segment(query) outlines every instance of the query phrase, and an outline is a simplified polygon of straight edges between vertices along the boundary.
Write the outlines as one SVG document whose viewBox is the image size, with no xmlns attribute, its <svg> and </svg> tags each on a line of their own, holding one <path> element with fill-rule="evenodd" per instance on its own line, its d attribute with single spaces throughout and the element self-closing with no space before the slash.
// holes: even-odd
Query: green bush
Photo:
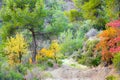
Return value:
<svg viewBox="0 0 120 80">
<path fill-rule="evenodd" d="M 11 68 L 8 64 L 9 63 L 3 62 L 5 63 L 2 63 L 0 70 L 0 80 L 23 80 L 24 79 L 22 74 L 18 72 L 15 68 Z"/>
<path fill-rule="evenodd" d="M 107 76 L 106 80 L 118 80 L 117 77 L 116 77 L 112 75 L 108 76 Z"/>
<path fill-rule="evenodd" d="M 98 66 L 100 64 L 101 60 L 101 56 L 99 55 L 95 57 L 91 57 L 87 55 L 81 55 L 81 57 L 79 57 L 78 62 L 81 64 L 89 66 Z"/>
<path fill-rule="evenodd" d="M 117 70 L 120 70 L 120 53 L 118 53 L 114 56 L 113 60 L 113 64 Z"/>
<path fill-rule="evenodd" d="M 64 31 L 64 32 L 60 34 L 59 39 L 60 44 L 61 48 L 61 53 L 70 55 L 75 51 L 77 51 L 83 47 L 83 42 L 85 37 L 84 37 L 86 32 L 88 32 L 90 28 L 91 29 L 93 26 L 93 24 L 91 24 L 91 20 L 87 20 L 79 23 L 68 24 L 70 25 L 70 28 L 66 31 Z"/>
<path fill-rule="evenodd" d="M 80 54 L 80 58 L 78 60 L 79 63 L 84 64 L 90 66 L 98 66 L 100 64 L 101 60 L 101 56 L 99 52 L 94 52 L 95 45 L 98 43 L 98 40 L 87 40 L 86 43 L 85 47 L 84 52 L 83 54 Z"/>
<path fill-rule="evenodd" d="M 82 48 L 82 44 L 83 40 L 80 36 L 80 33 L 76 33 L 76 35 L 74 35 L 72 30 L 68 30 L 67 32 L 63 32 L 60 37 L 59 42 L 60 40 L 60 46 L 61 50 L 60 48 L 61 52 L 62 53 L 67 55 L 71 55 L 72 53 L 80 48 Z"/>
<path fill-rule="evenodd" d="M 65 14 L 70 20 L 72 22 L 82 19 L 82 13 L 76 10 L 77 9 L 72 9 L 69 11 L 65 11 Z"/>
</svg>

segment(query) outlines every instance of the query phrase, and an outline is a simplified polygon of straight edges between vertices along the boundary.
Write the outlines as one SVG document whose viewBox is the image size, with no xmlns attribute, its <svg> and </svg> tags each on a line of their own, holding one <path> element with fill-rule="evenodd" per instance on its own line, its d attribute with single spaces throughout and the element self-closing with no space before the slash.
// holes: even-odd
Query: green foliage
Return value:
<svg viewBox="0 0 120 80">
<path fill-rule="evenodd" d="M 85 49 L 83 53 L 81 55 L 80 53 L 80 58 L 78 58 L 78 62 L 82 64 L 84 64 L 90 66 L 98 66 L 100 64 L 101 60 L 101 56 L 99 52 L 94 52 L 94 49 L 96 45 L 98 42 L 98 40 L 90 40 L 86 41 Z"/>
<path fill-rule="evenodd" d="M 1 34 L 0 35 L 2 39 L 3 42 L 6 42 L 7 38 L 8 37 L 14 34 L 16 28 L 14 27 L 12 27 L 14 26 L 10 23 L 7 24 L 2 26 L 1 30 L 0 28 Z"/>
<path fill-rule="evenodd" d="M 48 18 L 50 19 L 50 23 L 46 25 L 46 27 L 45 32 L 49 32 L 47 33 L 51 32 L 52 34 L 50 35 L 57 35 L 61 33 L 59 32 L 62 32 L 66 30 L 67 28 L 68 30 L 68 21 L 64 14 L 61 10 L 54 10 L 54 14 L 53 12 L 51 16 L 52 18 L 53 19 Z"/>
<path fill-rule="evenodd" d="M 95 57 L 91 56 L 93 57 L 91 57 L 87 55 L 81 55 L 78 60 L 79 63 L 84 65 L 91 66 L 98 66 L 101 62 L 101 57 L 102 56 L 98 55 Z"/>
<path fill-rule="evenodd" d="M 68 17 L 71 22 L 77 21 L 82 19 L 82 13 L 76 10 L 76 9 L 72 9 L 69 11 L 65 11 L 65 15 Z"/>
<path fill-rule="evenodd" d="M 20 74 L 25 75 L 28 69 L 30 69 L 34 66 L 32 64 L 26 63 L 24 64 L 20 64 L 15 67 L 16 70 L 19 71 Z"/>
<path fill-rule="evenodd" d="M 63 0 L 45 0 L 45 3 L 48 9 L 49 8 L 51 10 L 62 10 L 63 2 Z"/>
<path fill-rule="evenodd" d="M 106 16 L 110 18 L 108 19 L 114 19 L 119 18 L 120 11 L 119 7 L 120 9 L 119 4 L 120 6 L 120 1 L 118 0 L 105 0 L 106 6 L 105 8 Z M 111 7 L 111 5 L 112 5 L 112 6 Z"/>
<path fill-rule="evenodd" d="M 102 12 L 102 8 L 101 5 L 103 4 L 101 0 L 89 0 L 89 1 L 84 3 L 82 7 L 83 14 L 84 18 L 89 19 L 95 19 L 95 20 L 100 17 L 101 17 L 102 13 L 100 12 Z"/>
<path fill-rule="evenodd" d="M 119 70 L 120 70 L 120 53 L 118 53 L 114 56 L 113 61 L 113 63 L 116 69 Z"/>
<path fill-rule="evenodd" d="M 45 23 L 45 27 L 44 32 L 50 33 L 51 34 L 47 34 L 49 35 L 47 36 L 56 35 L 58 36 L 59 34 L 67 29 L 68 29 L 68 20 L 64 14 L 62 7 L 63 7 L 63 0 L 45 0 L 46 6 L 46 7 L 48 10 L 48 14 L 45 20 L 46 20 Z"/>
<path fill-rule="evenodd" d="M 4 32 L 4 33 L 3 37 L 4 35 L 6 39 L 6 36 L 10 36 L 7 34 L 12 34 L 10 33 L 14 31 L 13 29 L 19 28 L 26 29 L 37 28 L 41 29 L 44 21 L 44 17 L 46 16 L 46 11 L 44 7 L 44 1 L 42 0 L 36 0 L 38 1 L 30 0 L 15 0 L 17 1 L 12 0 L 8 1 L 9 0 L 4 0 L 4 4 L 5 4 L 7 5 L 3 5 L 3 6 L 0 12 L 2 21 L 4 22 L 3 27 L 7 26 L 3 32 Z"/>
<path fill-rule="evenodd" d="M 0 80 L 23 80 L 23 75 L 16 70 L 17 69 L 12 68 L 8 65 L 9 64 L 4 61 L 0 67 Z"/>
<path fill-rule="evenodd" d="M 118 78 L 116 76 L 112 75 L 108 76 L 107 76 L 106 80 L 118 80 Z"/>
<path fill-rule="evenodd" d="M 82 5 L 86 2 L 90 0 L 72 0 L 74 3 L 76 8 L 77 7 L 79 10 L 82 6 L 80 5 Z"/>
<path fill-rule="evenodd" d="M 22 30 L 26 29 L 29 30 L 32 34 L 34 46 L 33 49 L 33 56 L 32 60 L 35 61 L 36 53 L 37 55 L 36 46 L 37 46 L 36 43 L 35 32 L 38 31 L 42 31 L 44 27 L 43 26 L 45 20 L 46 14 L 47 16 L 47 11 L 45 7 L 44 0 L 4 0 L 4 2 L 2 2 L 6 5 L 3 5 L 0 11 L 0 15 L 2 20 L 4 24 L 4 26 L 9 25 L 7 24 L 12 24 L 12 27 L 10 28 L 9 26 L 10 31 L 11 29 L 11 28 L 20 29 L 24 29 Z M 6 37 L 7 36 L 8 38 L 8 35 L 5 34 L 5 39 Z M 6 34 L 12 34 L 10 33 L 6 32 L 8 33 Z"/>
<path fill-rule="evenodd" d="M 84 39 L 80 38 L 80 34 L 78 33 L 76 33 L 76 36 L 74 36 L 72 31 L 70 30 L 66 31 L 68 32 L 63 32 L 60 37 L 61 44 L 60 45 L 61 49 L 60 49 L 63 54 L 67 53 L 72 54 L 73 52 L 74 51 L 75 51 L 82 47 L 82 44 L 83 40 Z"/>
<path fill-rule="evenodd" d="M 93 27 L 93 24 L 91 24 L 91 20 L 87 20 L 82 22 L 78 25 L 79 24 L 73 24 L 75 23 L 72 24 L 70 29 L 66 31 L 65 31 L 62 33 L 61 34 L 59 37 L 59 40 L 61 48 L 61 51 L 64 55 L 66 53 L 71 54 L 75 51 L 77 51 L 77 50 L 82 48 L 84 39 L 85 37 L 84 36 L 86 32 L 89 32 L 87 31 Z"/>
<path fill-rule="evenodd" d="M 75 15 L 78 16 L 80 17 L 79 18 L 81 17 L 79 15 L 82 14 L 81 15 L 82 15 L 82 19 L 78 21 L 84 20 L 88 20 L 89 19 L 93 21 L 94 21 L 95 25 L 94 24 L 95 28 L 100 29 L 104 29 L 105 24 L 108 20 L 106 16 L 105 17 L 106 14 L 104 10 L 105 10 L 105 1 L 103 0 L 73 0 L 74 4 L 75 4 L 76 8 L 77 11 L 80 12 L 80 14 L 78 13 L 78 14 Z"/>
</svg>

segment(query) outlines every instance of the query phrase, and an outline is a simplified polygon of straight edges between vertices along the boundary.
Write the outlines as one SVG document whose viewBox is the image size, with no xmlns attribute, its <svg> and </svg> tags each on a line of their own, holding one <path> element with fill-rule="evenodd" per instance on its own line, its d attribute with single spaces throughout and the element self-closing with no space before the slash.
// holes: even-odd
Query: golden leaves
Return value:
<svg viewBox="0 0 120 80">
<path fill-rule="evenodd" d="M 17 33 L 15 37 L 10 37 L 6 43 L 5 51 L 7 54 L 9 59 L 9 63 L 18 63 L 22 61 L 20 60 L 22 55 L 26 53 L 27 53 L 28 49 L 27 51 L 27 46 L 28 46 L 22 34 Z"/>
<path fill-rule="evenodd" d="M 57 41 L 52 41 L 52 42 L 49 48 L 47 48 L 49 49 L 43 48 L 39 51 L 38 52 L 37 56 L 36 57 L 36 61 L 42 58 L 42 57 L 46 57 L 51 58 L 55 57 L 57 52 L 59 52 L 60 48 L 59 49 L 59 45 Z"/>
</svg>

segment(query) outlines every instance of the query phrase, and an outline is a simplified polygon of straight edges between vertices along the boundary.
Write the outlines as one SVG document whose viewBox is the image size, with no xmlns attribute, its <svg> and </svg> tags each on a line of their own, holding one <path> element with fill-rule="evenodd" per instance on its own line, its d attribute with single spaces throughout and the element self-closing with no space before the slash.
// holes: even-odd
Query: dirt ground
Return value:
<svg viewBox="0 0 120 80">
<path fill-rule="evenodd" d="M 48 71 L 52 74 L 53 78 L 51 79 L 49 79 L 49 78 L 45 80 L 106 80 L 106 77 L 110 75 L 116 74 L 115 70 L 111 67 L 103 67 L 99 66 L 95 68 L 85 69 L 81 69 L 83 70 L 79 69 L 72 68 L 68 66 L 63 66 L 60 68 L 56 69 L 52 71 Z"/>
</svg>

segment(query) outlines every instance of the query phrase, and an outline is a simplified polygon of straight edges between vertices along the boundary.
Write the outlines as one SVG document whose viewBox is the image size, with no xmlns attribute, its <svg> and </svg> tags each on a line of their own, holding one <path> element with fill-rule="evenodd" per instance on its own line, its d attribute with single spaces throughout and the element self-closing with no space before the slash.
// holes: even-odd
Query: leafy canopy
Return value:
<svg viewBox="0 0 120 80">
<path fill-rule="evenodd" d="M 2 6 L 1 13 L 1 17 L 4 23 L 4 25 L 10 24 L 14 24 L 11 26 L 16 27 L 28 29 L 35 28 L 40 28 L 41 30 L 44 20 L 45 15 L 46 17 L 46 11 L 44 7 L 45 7 L 44 2 L 43 0 L 4 0 L 4 2 L 2 3 L 6 4 Z"/>
</svg>

